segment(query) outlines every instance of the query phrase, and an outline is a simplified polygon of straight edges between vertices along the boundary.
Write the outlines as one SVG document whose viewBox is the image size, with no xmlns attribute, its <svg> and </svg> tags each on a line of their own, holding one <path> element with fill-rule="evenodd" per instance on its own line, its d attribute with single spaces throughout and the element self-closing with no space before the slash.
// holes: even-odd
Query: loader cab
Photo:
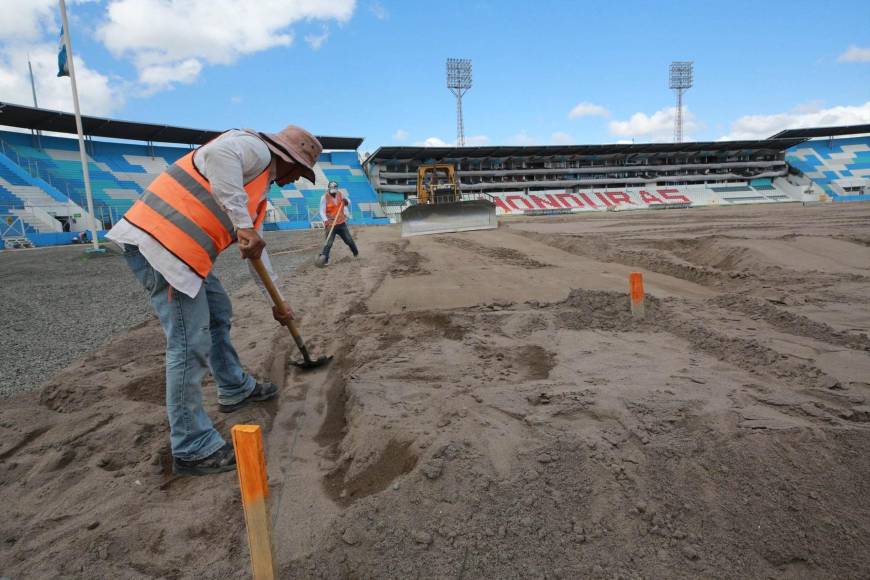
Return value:
<svg viewBox="0 0 870 580">
<path fill-rule="evenodd" d="M 493 198 L 483 192 L 464 196 L 461 192 L 455 166 L 451 164 L 429 164 L 418 166 L 416 190 L 417 203 L 407 207 L 401 212 L 402 237 L 497 228 L 496 207 Z"/>
<path fill-rule="evenodd" d="M 447 164 L 419 165 L 417 173 L 417 198 L 419 204 L 437 204 L 462 201 L 454 165 Z"/>
</svg>

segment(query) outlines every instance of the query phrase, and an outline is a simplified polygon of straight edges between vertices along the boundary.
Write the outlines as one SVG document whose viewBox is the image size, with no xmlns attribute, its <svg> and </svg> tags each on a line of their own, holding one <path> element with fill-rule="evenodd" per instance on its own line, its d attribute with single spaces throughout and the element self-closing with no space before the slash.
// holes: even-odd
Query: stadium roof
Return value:
<svg viewBox="0 0 870 580">
<path fill-rule="evenodd" d="M 88 136 L 164 143 L 203 144 L 222 132 L 215 130 L 195 129 L 172 126 L 116 120 L 96 117 L 82 116 L 83 133 Z M 0 102 L 0 125 L 43 131 L 77 134 L 74 114 Z M 356 137 L 343 137 L 317 136 L 326 150 L 356 150 L 364 139 Z"/>
<path fill-rule="evenodd" d="M 782 131 L 771 137 L 771 139 L 796 138 L 801 138 L 806 139 L 816 137 L 829 137 L 841 135 L 851 135 L 866 134 L 870 133 L 870 124 L 863 124 L 861 125 L 820 127 L 814 128 L 792 129 Z"/>
<path fill-rule="evenodd" d="M 375 151 L 366 161 L 377 160 L 400 160 L 408 159 L 417 160 L 455 158 L 493 158 L 571 156 L 592 156 L 643 155 L 663 153 L 693 153 L 700 154 L 707 152 L 762 150 L 780 151 L 804 141 L 803 139 L 772 139 L 768 140 L 703 142 L 634 144 L 577 145 L 521 146 L 451 147 L 382 147 Z"/>
</svg>

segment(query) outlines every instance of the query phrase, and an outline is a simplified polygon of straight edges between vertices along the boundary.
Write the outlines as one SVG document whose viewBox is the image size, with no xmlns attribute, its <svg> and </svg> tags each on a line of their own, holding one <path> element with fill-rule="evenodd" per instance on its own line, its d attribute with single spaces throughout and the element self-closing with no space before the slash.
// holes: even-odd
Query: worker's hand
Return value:
<svg viewBox="0 0 870 580">
<path fill-rule="evenodd" d="M 325 220 L 324 223 L 324 227 L 327 229 L 331 228 L 332 220 Z"/>
<path fill-rule="evenodd" d="M 274 319 L 278 322 L 283 326 L 288 326 L 290 321 L 295 319 L 295 314 L 290 307 L 286 302 L 283 303 L 283 307 L 284 308 L 280 309 L 274 305 L 272 310 Z"/>
<path fill-rule="evenodd" d="M 346 198 L 345 198 L 342 200 L 344 205 L 347 206 L 349 205 L 349 200 Z"/>
<path fill-rule="evenodd" d="M 266 245 L 265 241 L 262 239 L 254 228 L 243 228 L 237 230 L 237 236 L 242 259 L 259 259 Z"/>
</svg>

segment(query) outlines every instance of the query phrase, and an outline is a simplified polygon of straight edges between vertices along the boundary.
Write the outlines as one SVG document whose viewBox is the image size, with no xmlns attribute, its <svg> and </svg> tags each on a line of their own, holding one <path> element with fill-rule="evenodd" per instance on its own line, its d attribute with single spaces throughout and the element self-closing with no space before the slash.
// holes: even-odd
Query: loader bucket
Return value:
<svg viewBox="0 0 870 580">
<path fill-rule="evenodd" d="M 421 204 L 408 207 L 401 212 L 402 237 L 431 234 L 490 229 L 497 229 L 496 206 L 488 200 L 478 199 L 465 201 L 431 204 Z"/>
</svg>

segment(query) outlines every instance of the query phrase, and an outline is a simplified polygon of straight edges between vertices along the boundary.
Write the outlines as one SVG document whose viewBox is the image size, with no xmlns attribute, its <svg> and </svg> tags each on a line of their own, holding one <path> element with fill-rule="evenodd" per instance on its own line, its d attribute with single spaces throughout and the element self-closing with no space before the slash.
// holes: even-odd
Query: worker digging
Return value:
<svg viewBox="0 0 870 580">
<path fill-rule="evenodd" d="M 219 411 L 229 413 L 251 403 L 273 399 L 279 390 L 273 383 L 259 382 L 244 370 L 230 338 L 232 307 L 229 297 L 212 269 L 217 256 L 236 241 L 242 258 L 248 260 L 256 279 L 271 289 L 274 319 L 294 331 L 293 312 L 274 287 L 274 277 L 261 233 L 267 205 L 267 193 L 273 182 L 282 187 L 303 177 L 314 183 L 314 167 L 322 150 L 320 142 L 304 129 L 291 125 L 276 134 L 246 130 L 230 130 L 178 160 L 153 181 L 142 197 L 131 207 L 107 237 L 122 246 L 127 264 L 148 294 L 166 337 L 166 399 L 174 473 L 200 475 L 235 470 L 236 459 L 232 445 L 224 441 L 203 409 L 201 383 L 209 367 L 218 385 Z M 306 362 L 312 363 L 299 338 Z"/>
<path fill-rule="evenodd" d="M 323 195 L 320 202 L 320 216 L 326 230 L 326 242 L 316 260 L 316 266 L 321 267 L 328 266 L 331 249 L 337 234 L 350 249 L 354 257 L 358 257 L 359 251 L 347 225 L 347 220 L 351 217 L 349 196 L 339 190 L 338 185 L 335 181 L 330 181 L 327 190 Z"/>
</svg>

